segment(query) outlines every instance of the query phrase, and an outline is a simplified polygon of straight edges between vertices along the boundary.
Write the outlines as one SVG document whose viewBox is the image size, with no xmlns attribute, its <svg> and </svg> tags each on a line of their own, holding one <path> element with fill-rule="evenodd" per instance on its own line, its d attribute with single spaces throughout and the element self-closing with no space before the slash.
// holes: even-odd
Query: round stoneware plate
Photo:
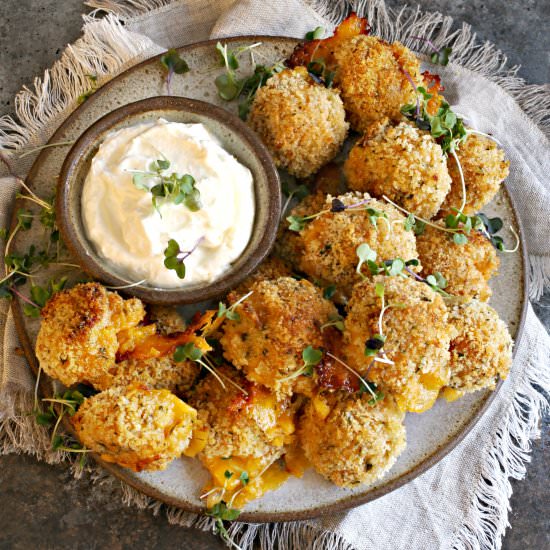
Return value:
<svg viewBox="0 0 550 550">
<path fill-rule="evenodd" d="M 338 488 L 310 470 L 302 479 L 293 478 L 280 488 L 246 505 L 240 518 L 245 521 L 282 521 L 314 517 L 330 511 L 345 509 L 379 497 L 410 481 L 445 456 L 469 431 L 489 404 L 495 393 L 480 391 L 452 403 L 441 400 L 429 411 L 421 415 L 407 414 L 406 421 L 408 446 L 391 470 L 375 484 L 351 489 Z M 74 140 L 99 118 L 120 106 L 152 96 L 165 95 L 164 73 L 158 58 L 153 58 L 127 71 L 96 92 L 69 117 L 52 138 L 51 142 Z M 104 464 L 107 469 L 131 485 L 153 497 L 186 510 L 199 512 L 203 510 L 199 496 L 208 476 L 198 460 L 185 458 L 172 462 L 167 471 L 138 474 L 116 466 Z M 174 75 L 172 82 L 173 94 L 210 102 L 237 113 L 237 102 L 224 102 L 218 96 L 213 80 L 221 71 L 214 41 L 187 46 L 179 50 L 192 69 L 184 75 Z M 516 341 L 520 338 L 526 304 L 525 250 L 523 244 L 516 254 L 501 254 L 499 275 L 492 279 L 493 296 L 491 303 L 508 325 Z M 68 147 L 54 147 L 41 151 L 27 181 L 39 196 L 48 197 L 52 195 Z M 295 39 L 254 36 L 226 39 L 231 48 L 262 42 L 254 50 L 255 63 L 271 64 L 287 57 L 297 43 Z M 37 371 L 37 362 L 33 352 L 39 321 L 22 315 L 21 304 L 16 303 L 15 316 L 22 343 L 31 366 Z M 521 233 L 509 195 L 503 188 L 493 202 L 484 209 L 486 215 L 502 217 L 507 228 L 510 223 Z M 451 104 L 458 101 L 454 90 L 468 88 L 459 86 L 458 78 L 451 67 L 430 67 L 440 73 L 447 88 L 446 95 Z M 44 239 L 43 230 L 37 222 L 29 231 L 19 232 L 15 242 L 15 250 L 23 251 L 32 243 Z M 51 266 L 34 281 L 38 284 L 56 273 L 62 274 L 64 268 Z M 251 59 L 247 54 L 241 56 L 241 71 L 243 75 L 251 73 Z M 52 382 L 43 376 L 41 391 L 52 394 Z M 460 96 L 461 103 L 475 108 L 475 96 Z M 81 279 L 83 274 L 74 269 L 70 274 L 73 281 Z M 512 237 L 503 230 L 506 242 L 512 242 Z M 22 291 L 27 295 L 29 289 L 23 287 Z"/>
</svg>

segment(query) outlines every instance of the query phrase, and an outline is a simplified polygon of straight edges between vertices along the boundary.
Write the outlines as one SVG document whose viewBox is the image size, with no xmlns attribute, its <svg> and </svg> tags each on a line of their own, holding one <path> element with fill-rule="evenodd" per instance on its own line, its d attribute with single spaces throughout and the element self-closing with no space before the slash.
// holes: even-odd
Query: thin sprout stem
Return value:
<svg viewBox="0 0 550 550">
<path fill-rule="evenodd" d="M 251 295 L 252 295 L 254 291 L 249 291 L 248 293 L 243 296 L 236 302 L 227 309 L 229 310 L 233 310 L 244 301 Z"/>
<path fill-rule="evenodd" d="M 376 398 L 376 395 L 370 387 L 369 383 L 356 371 L 348 365 L 343 361 L 331 353 L 327 351 L 327 355 L 332 358 L 343 366 L 348 370 L 354 374 L 363 384 L 371 394 L 373 398 Z"/>
<path fill-rule="evenodd" d="M 39 365 L 34 388 L 34 409 L 37 410 L 39 405 L 38 400 L 38 391 L 42 370 L 42 365 Z"/>
<path fill-rule="evenodd" d="M 383 335 L 383 328 L 382 324 L 383 320 L 383 316 L 386 310 L 385 303 L 385 297 L 384 293 L 382 293 L 381 300 L 381 310 L 379 316 L 378 323 L 379 333 L 382 337 Z"/>
<path fill-rule="evenodd" d="M 24 302 L 32 306 L 40 309 L 40 307 L 34 302 L 28 298 L 26 297 L 21 293 L 12 285 L 10 287 L 10 291 L 14 293 L 17 296 Z"/>
<path fill-rule="evenodd" d="M 6 281 L 10 278 L 15 274 L 19 273 L 20 272 L 14 270 L 9 272 L 8 273 L 5 277 L 0 280 L 0 284 L 4 283 Z"/>
<path fill-rule="evenodd" d="M 110 290 L 121 290 L 138 286 L 147 281 L 147 279 L 141 279 L 143 280 L 139 281 L 129 284 L 120 286 L 106 286 L 105 288 L 109 289 Z M 80 266 L 75 266 L 78 267 Z"/>
<path fill-rule="evenodd" d="M 520 243 L 520 239 L 518 234 L 515 230 L 511 224 L 509 227 L 511 231 L 516 239 L 516 244 L 514 248 L 512 249 L 505 249 L 501 250 L 501 252 L 506 253 L 515 253 L 519 248 Z"/>
<path fill-rule="evenodd" d="M 51 435 L 50 444 L 53 445 L 53 443 L 55 436 L 56 436 L 59 425 L 66 411 L 62 410 L 61 413 L 58 418 L 54 427 Z"/>
<path fill-rule="evenodd" d="M 280 382 L 287 382 L 292 380 L 298 377 L 305 372 L 306 368 L 305 364 L 298 369 L 289 375 L 278 380 Z"/>
<path fill-rule="evenodd" d="M 9 249 L 14 237 L 22 226 L 18 222 L 13 231 L 9 237 L 4 249 L 4 257 L 8 256 L 9 252 Z M 9 272 L 7 266 L 6 267 L 6 274 L 10 273 Z"/>
<path fill-rule="evenodd" d="M 51 205 L 36 195 L 26 184 L 22 178 L 18 177 L 17 178 L 21 185 L 29 194 L 35 201 L 38 205 L 42 206 L 45 209 L 51 209 L 53 205 Z"/>
<path fill-rule="evenodd" d="M 74 449 L 63 446 L 61 446 L 56 449 L 59 451 L 63 451 L 71 453 L 87 453 L 94 452 L 90 449 Z"/>
<path fill-rule="evenodd" d="M 225 488 L 223 487 L 215 487 L 198 497 L 202 500 L 215 492 L 222 492 L 222 496 L 223 498 L 223 493 L 225 490 Z"/>
<path fill-rule="evenodd" d="M 394 202 L 389 199 L 386 195 L 383 195 L 383 199 L 387 201 L 387 202 L 391 204 L 403 213 L 410 214 L 415 217 L 415 219 L 419 220 L 427 225 L 446 232 L 451 233 L 456 233 L 461 231 L 454 229 L 450 229 L 433 223 L 401 207 Z"/>
<path fill-rule="evenodd" d="M 414 39 L 427 43 L 432 49 L 434 53 L 439 53 L 440 50 L 433 44 L 433 42 L 428 39 L 421 37 L 415 36 L 411 36 L 410 38 Z"/>
<path fill-rule="evenodd" d="M 402 71 L 413 88 L 416 94 L 416 117 L 418 118 L 420 115 L 420 100 L 417 87 L 409 72 L 404 69 L 402 69 Z"/>
<path fill-rule="evenodd" d="M 467 201 L 467 197 L 466 186 L 463 172 L 461 164 L 457 155 L 455 151 L 451 150 L 450 152 L 454 159 L 457 165 L 459 171 L 461 183 L 462 197 L 462 202 L 461 207 L 459 210 L 460 213 L 463 213 Z"/>
<path fill-rule="evenodd" d="M 196 362 L 199 364 L 212 374 L 218 381 L 224 390 L 226 387 L 222 379 L 218 373 L 217 373 L 215 368 L 213 368 L 203 361 L 199 359 Z"/>
<path fill-rule="evenodd" d="M 76 142 L 73 140 L 69 141 L 64 141 L 46 144 L 45 145 L 33 148 L 21 154 L 18 158 L 21 159 L 34 153 L 49 148 L 53 147 L 73 145 Z"/>
</svg>

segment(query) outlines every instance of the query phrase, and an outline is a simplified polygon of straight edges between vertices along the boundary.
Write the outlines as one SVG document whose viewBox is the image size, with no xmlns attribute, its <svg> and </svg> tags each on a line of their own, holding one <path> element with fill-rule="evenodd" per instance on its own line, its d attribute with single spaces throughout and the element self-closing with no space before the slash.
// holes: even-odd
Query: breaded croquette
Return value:
<svg viewBox="0 0 550 550">
<path fill-rule="evenodd" d="M 118 346 L 117 333 L 135 326 L 144 318 L 145 312 L 142 302 L 137 299 L 123 300 L 118 294 L 109 292 L 101 285 L 97 283 L 79 284 L 71 289 L 55 293 L 42 310 L 43 318 L 37 338 L 36 355 L 44 372 L 68 386 L 78 382 L 85 382 L 102 388 L 102 378 L 106 376 L 114 363 Z"/>
<path fill-rule="evenodd" d="M 468 236 L 468 241 L 462 245 L 453 242 L 451 234 L 426 225 L 425 232 L 417 237 L 417 248 L 425 276 L 440 272 L 447 281 L 446 291 L 450 294 L 483 301 L 487 301 L 492 293 L 488 283 L 489 279 L 496 273 L 499 265 L 499 259 L 493 246 L 485 236 L 474 230 Z M 438 224 L 444 227 L 444 223 L 439 220 Z"/>
<path fill-rule="evenodd" d="M 337 313 L 335 306 L 329 301 L 323 298 L 322 291 L 307 280 L 298 280 L 288 277 L 282 277 L 274 281 L 261 281 L 253 284 L 251 288 L 252 294 L 234 309 L 239 316 L 238 320 L 226 320 L 222 327 L 223 335 L 220 340 L 225 358 L 238 368 L 243 370 L 248 379 L 278 392 L 286 394 L 290 394 L 297 380 L 293 376 L 303 365 L 302 352 L 309 346 L 320 349 L 324 344 L 324 335 L 320 328 L 333 315 Z"/>
<path fill-rule="evenodd" d="M 405 448 L 406 435 L 403 423 L 405 414 L 399 410 L 391 396 L 387 396 L 373 404 L 369 393 L 353 394 L 338 392 L 333 394 L 326 393 L 315 397 L 307 404 L 299 422 L 299 438 L 306 455 L 318 473 L 339 486 L 352 486 L 377 480 L 393 465 L 399 455 Z"/>
<path fill-rule="evenodd" d="M 340 88 L 343 102 L 353 129 L 362 133 L 373 123 L 387 117 L 395 121 L 402 119 L 400 107 L 414 102 L 416 97 L 415 89 L 407 77 L 408 75 L 418 87 L 424 83 L 420 71 L 420 63 L 416 56 L 407 48 L 398 42 L 390 44 L 374 36 L 359 35 L 338 44 L 334 52 L 334 57 L 337 65 L 335 83 Z"/>
<path fill-rule="evenodd" d="M 111 388 L 85 400 L 71 420 L 79 439 L 86 447 L 99 454 L 103 460 L 121 465 L 135 471 L 148 470 L 163 470 L 173 458 L 179 457 L 189 444 L 197 412 L 167 390 L 150 390 L 143 386 L 132 386 L 120 388 Z"/>
<path fill-rule="evenodd" d="M 448 303 L 449 311 L 449 322 L 454 326 L 458 333 L 451 341 L 450 348 L 450 361 L 451 377 L 447 387 L 442 394 L 449 399 L 455 399 L 467 392 L 475 391 L 484 388 L 494 389 L 498 378 L 506 379 L 512 362 L 512 340 L 506 325 L 498 316 L 495 310 L 486 303 L 475 300 L 468 302 L 456 301 Z"/>
<path fill-rule="evenodd" d="M 348 130 L 348 124 L 345 120 L 345 111 L 338 91 L 315 82 L 308 73 L 305 67 L 298 67 L 292 70 L 287 69 L 273 76 L 256 93 L 247 122 L 259 135 L 270 151 L 277 166 L 285 169 L 291 174 L 301 178 L 311 175 L 336 155 L 344 141 Z"/>
<path fill-rule="evenodd" d="M 425 284 L 406 277 L 395 276 L 387 277 L 377 276 L 356 285 L 349 303 L 347 316 L 345 320 L 343 355 L 358 372 L 381 387 L 383 392 L 394 396 L 400 409 L 404 411 L 423 412 L 433 405 L 442 387 L 448 384 L 450 373 L 448 365 L 449 359 L 449 342 L 456 332 L 448 323 L 448 312 L 442 297 Z M 382 352 L 368 357 L 365 352 L 366 344 L 376 338 L 380 334 L 384 340 Z M 376 291 L 376 283 L 383 286 L 383 303 Z"/>
<path fill-rule="evenodd" d="M 466 204 L 463 210 L 464 215 L 474 215 L 493 199 L 503 181 L 509 175 L 509 162 L 505 160 L 504 153 L 492 139 L 472 133 L 460 145 L 456 152 L 463 171 L 466 190 Z M 452 208 L 460 209 L 463 198 L 462 184 L 458 167 L 455 159 L 450 156 L 447 162 L 448 170 L 452 180 L 451 188 L 442 205 L 440 215 L 455 214 Z"/>
<path fill-rule="evenodd" d="M 127 386 L 138 383 L 144 384 L 152 389 L 165 389 L 182 394 L 190 389 L 198 377 L 200 369 L 197 363 L 189 360 L 177 362 L 170 355 L 144 359 L 127 359 L 115 364 L 109 371 L 109 375 L 102 379 L 99 389 L 104 389 L 115 386 Z"/>
<path fill-rule="evenodd" d="M 247 381 L 243 375 L 231 367 L 223 366 L 216 369 L 226 387 L 222 387 L 219 381 L 211 373 L 200 381 L 192 392 L 189 402 L 198 412 L 197 427 L 209 433 L 204 447 L 201 451 L 201 456 L 212 458 L 236 456 L 241 457 L 259 457 L 267 454 L 280 456 L 283 445 L 290 443 L 295 429 L 289 398 L 279 399 L 267 389 Z M 228 381 L 228 379 L 245 390 L 246 395 Z"/>
<path fill-rule="evenodd" d="M 368 194 L 348 193 L 335 198 L 339 203 L 352 207 L 341 211 L 332 212 L 333 197 L 320 194 L 307 197 L 289 213 L 294 216 L 308 216 L 327 211 L 306 223 L 301 232 L 286 231 L 279 251 L 300 271 L 325 285 L 333 284 L 346 296 L 350 296 L 353 285 L 362 279 L 356 270 L 358 259 L 356 251 L 361 244 L 366 243 L 377 253 L 377 263 L 398 258 L 405 260 L 418 259 L 414 233 L 405 229 L 405 217 L 394 207 L 388 203 L 371 198 Z"/>
<path fill-rule="evenodd" d="M 440 146 L 428 132 L 421 130 L 407 120 L 393 126 L 387 118 L 370 126 L 361 140 L 356 143 L 344 165 L 344 171 L 350 189 L 369 193 L 378 198 L 385 196 L 410 212 L 424 218 L 432 218 L 439 210 L 451 186 L 451 178 L 448 171 L 445 157 Z"/>
</svg>

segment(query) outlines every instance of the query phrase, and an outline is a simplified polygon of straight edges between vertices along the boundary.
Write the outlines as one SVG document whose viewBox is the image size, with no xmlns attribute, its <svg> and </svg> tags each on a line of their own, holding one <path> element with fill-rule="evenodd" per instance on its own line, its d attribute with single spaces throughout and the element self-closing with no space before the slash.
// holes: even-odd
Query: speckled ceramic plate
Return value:
<svg viewBox="0 0 550 550">
<path fill-rule="evenodd" d="M 280 488 L 247 505 L 240 519 L 247 521 L 284 521 L 312 517 L 364 503 L 387 493 L 408 482 L 442 459 L 467 433 L 481 416 L 496 393 L 480 391 L 452 403 L 441 400 L 429 411 L 421 415 L 407 414 L 406 421 L 408 446 L 391 470 L 375 484 L 351 489 L 338 488 L 309 470 L 302 479 L 293 478 Z M 51 141 L 56 142 L 75 139 L 95 121 L 119 106 L 145 98 L 165 94 L 163 73 L 158 58 L 153 58 L 127 71 L 95 93 L 59 128 Z M 184 458 L 173 462 L 166 471 L 137 474 L 112 465 L 103 464 L 112 473 L 147 494 L 168 503 L 190 511 L 201 512 L 203 508 L 198 497 L 208 475 L 197 460 Z M 516 341 L 520 338 L 526 306 L 525 248 L 522 241 L 519 253 L 502 255 L 499 275 L 492 279 L 493 297 L 491 303 L 507 323 Z M 192 71 L 182 76 L 175 75 L 172 84 L 173 94 L 208 101 L 236 113 L 237 105 L 218 98 L 213 79 L 220 73 L 214 42 L 206 42 L 181 48 L 180 52 L 190 65 Z M 28 178 L 29 185 L 41 196 L 51 196 L 68 147 L 42 150 Z M 227 40 L 233 47 L 262 42 L 254 51 L 256 62 L 269 64 L 287 57 L 297 42 L 293 39 L 266 37 L 242 37 Z M 22 315 L 21 305 L 16 301 L 15 316 L 22 344 L 31 365 L 36 371 L 37 365 L 33 350 L 39 322 Z M 489 216 L 498 216 L 521 232 L 509 195 L 503 188 L 485 211 Z M 437 67 L 447 87 L 446 97 L 453 103 L 457 101 L 456 90 L 461 90 L 460 103 L 475 106 L 475 95 L 468 96 L 467 86 L 461 88 L 455 71 L 450 67 Z M 15 249 L 24 250 L 29 243 L 41 238 L 40 224 L 35 224 L 31 230 L 17 235 Z M 41 390 L 47 394 L 52 392 L 51 381 L 45 379 Z M 251 68 L 243 55 L 242 71 L 247 74 Z M 81 274 L 73 272 L 71 277 L 76 281 Z M 44 277 L 52 277 L 52 272 L 45 272 Z"/>
</svg>

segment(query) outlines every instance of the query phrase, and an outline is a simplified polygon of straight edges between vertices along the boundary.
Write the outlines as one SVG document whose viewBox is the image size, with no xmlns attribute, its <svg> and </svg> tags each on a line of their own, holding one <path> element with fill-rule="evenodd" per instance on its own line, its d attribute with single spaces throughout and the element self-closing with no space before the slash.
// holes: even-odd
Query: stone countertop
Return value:
<svg viewBox="0 0 550 550">
<path fill-rule="evenodd" d="M 220 549 L 226 547 L 213 535 L 169 525 L 162 514 L 155 516 L 150 512 L 120 507 L 117 489 L 96 488 L 91 491 L 89 479 L 74 480 L 64 465 L 52 466 L 37 462 L 31 457 L 11 455 L 0 457 L 0 496 L 2 503 L 0 518 L 0 548 L 23 549 L 33 548 L 112 549 L 137 547 L 143 549 L 179 546 L 200 550 Z M 0 115 L 13 113 L 13 96 L 23 84 L 30 85 L 34 76 L 39 75 L 57 59 L 64 46 L 78 38 L 81 24 L 82 0 L 1 0 L 0 9 Z M 550 0 L 411 0 L 426 10 L 439 10 L 455 18 L 457 24 L 464 21 L 472 25 L 481 40 L 491 40 L 507 55 L 511 64 L 522 64 L 519 74 L 531 83 L 550 83 Z M 502 542 L 505 550 L 536 550 L 550 547 L 550 485 L 547 480 L 550 469 L 550 415 L 542 421 L 542 439 L 533 443 L 532 461 L 524 481 L 512 481 L 513 495 L 511 500 L 510 528 Z M 550 330 L 550 291 L 534 308 Z M 398 0 L 388 0 L 389 5 L 398 6 L 403 3 Z"/>
</svg>

